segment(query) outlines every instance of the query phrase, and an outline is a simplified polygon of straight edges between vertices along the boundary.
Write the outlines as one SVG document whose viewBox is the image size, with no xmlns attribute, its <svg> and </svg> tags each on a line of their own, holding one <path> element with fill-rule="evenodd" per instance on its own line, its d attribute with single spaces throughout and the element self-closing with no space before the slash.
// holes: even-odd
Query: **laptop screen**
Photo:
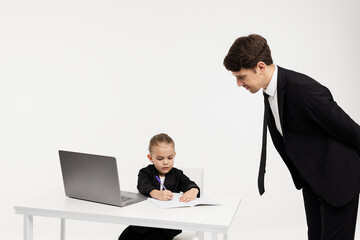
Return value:
<svg viewBox="0 0 360 240">
<path fill-rule="evenodd" d="M 60 150 L 59 154 L 65 191 L 66 196 L 74 198 L 115 205 L 121 205 L 120 194 L 120 190 L 116 159 L 113 157 L 66 151 Z"/>
</svg>

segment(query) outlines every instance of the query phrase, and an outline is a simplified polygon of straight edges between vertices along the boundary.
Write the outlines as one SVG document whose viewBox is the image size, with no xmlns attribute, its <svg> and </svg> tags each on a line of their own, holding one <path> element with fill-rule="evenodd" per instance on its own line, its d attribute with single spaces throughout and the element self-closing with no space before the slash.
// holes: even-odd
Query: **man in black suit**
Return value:
<svg viewBox="0 0 360 240">
<path fill-rule="evenodd" d="M 264 118 L 263 145 L 258 182 L 260 194 L 264 193 L 264 181 L 266 150 L 266 130 L 269 129 L 274 145 L 287 166 L 297 189 L 302 189 L 308 228 L 308 240 L 347 240 L 354 239 L 360 188 L 360 127 L 337 105 L 328 89 L 313 79 L 303 74 L 276 66 L 273 62 L 270 49 L 265 38 L 259 35 L 253 34 L 236 39 L 224 60 L 224 65 L 236 78 L 238 86 L 243 87 L 252 93 L 257 93 L 262 87 L 264 94 L 265 111 Z"/>
</svg>

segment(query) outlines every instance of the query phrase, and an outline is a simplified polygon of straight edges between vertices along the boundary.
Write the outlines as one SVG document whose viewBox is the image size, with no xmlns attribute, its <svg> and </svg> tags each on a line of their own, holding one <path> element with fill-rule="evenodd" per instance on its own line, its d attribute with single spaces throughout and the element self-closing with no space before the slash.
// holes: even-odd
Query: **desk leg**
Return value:
<svg viewBox="0 0 360 240">
<path fill-rule="evenodd" d="M 33 216 L 31 215 L 24 215 L 24 240 L 32 240 L 33 238 Z"/>
<path fill-rule="evenodd" d="M 212 233 L 212 240 L 217 240 L 218 238 L 218 233 L 214 233 L 216 232 Z"/>
<path fill-rule="evenodd" d="M 65 219 L 62 218 L 61 221 L 61 229 L 60 236 L 60 240 L 65 240 Z"/>
<path fill-rule="evenodd" d="M 204 240 L 204 232 L 198 232 L 198 230 L 195 234 L 196 237 L 200 240 Z"/>
<path fill-rule="evenodd" d="M 227 240 L 228 238 L 228 234 L 227 233 L 223 233 L 223 240 Z"/>
</svg>

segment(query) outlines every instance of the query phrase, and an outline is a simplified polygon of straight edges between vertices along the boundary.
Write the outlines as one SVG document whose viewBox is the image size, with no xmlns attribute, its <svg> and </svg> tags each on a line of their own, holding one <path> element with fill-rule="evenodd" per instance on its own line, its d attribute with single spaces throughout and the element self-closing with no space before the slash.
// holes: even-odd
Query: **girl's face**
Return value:
<svg viewBox="0 0 360 240">
<path fill-rule="evenodd" d="M 148 154 L 148 159 L 152 162 L 159 173 L 159 175 L 163 177 L 166 174 L 173 168 L 174 160 L 176 154 L 175 151 L 174 146 L 173 144 L 163 143 L 158 143 L 158 145 L 157 146 L 153 146 L 151 150 L 152 150 L 150 154 Z"/>
</svg>

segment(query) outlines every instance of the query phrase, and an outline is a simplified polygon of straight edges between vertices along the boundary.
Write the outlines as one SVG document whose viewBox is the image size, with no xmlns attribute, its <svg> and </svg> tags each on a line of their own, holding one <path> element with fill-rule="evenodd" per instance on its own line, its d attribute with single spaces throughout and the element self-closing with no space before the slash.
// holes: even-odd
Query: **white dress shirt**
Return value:
<svg viewBox="0 0 360 240">
<path fill-rule="evenodd" d="M 268 98 L 271 110 L 275 120 L 276 127 L 280 134 L 283 136 L 283 134 L 280 121 L 279 111 L 277 93 L 277 80 L 278 72 L 278 68 L 275 64 L 275 69 L 271 79 L 267 87 L 264 91 L 265 93 L 269 95 L 269 98 Z"/>
<path fill-rule="evenodd" d="M 160 191 L 165 190 L 163 188 L 165 180 L 165 176 L 163 177 L 160 176 L 160 180 L 161 182 L 160 187 Z"/>
</svg>

